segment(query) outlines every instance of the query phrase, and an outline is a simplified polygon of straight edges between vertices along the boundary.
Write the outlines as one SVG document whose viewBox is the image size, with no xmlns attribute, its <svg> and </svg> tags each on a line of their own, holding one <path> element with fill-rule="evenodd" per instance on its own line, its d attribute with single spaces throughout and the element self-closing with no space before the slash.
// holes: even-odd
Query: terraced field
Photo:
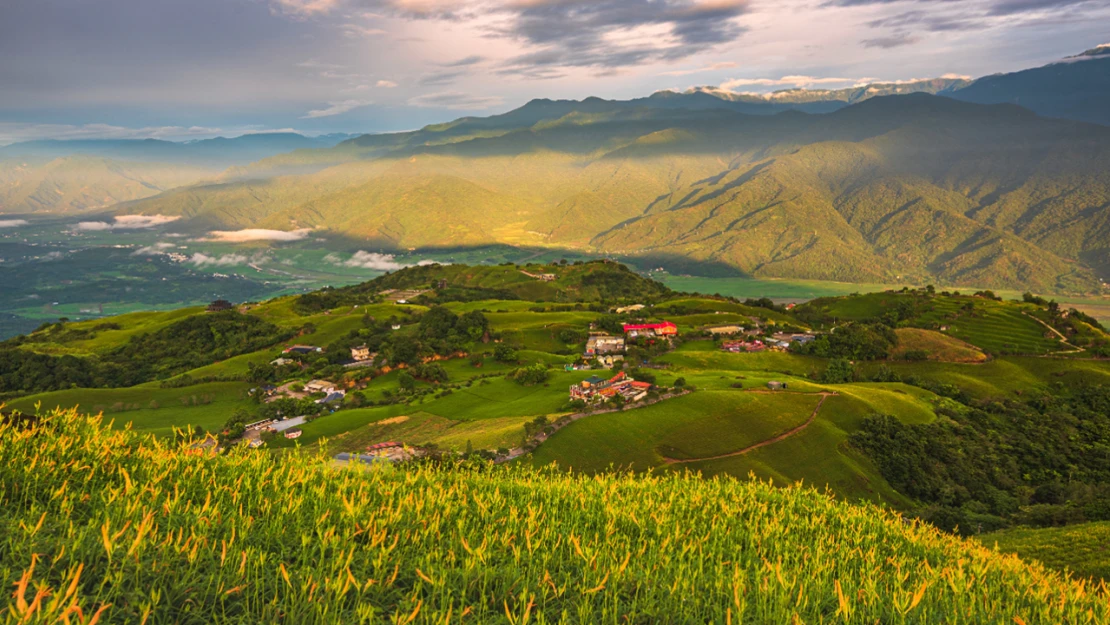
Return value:
<svg viewBox="0 0 1110 625">
<path fill-rule="evenodd" d="M 1012 302 L 1002 302 L 971 296 L 948 297 L 939 296 L 926 299 L 909 294 L 881 292 L 846 298 L 815 300 L 805 306 L 804 311 L 819 314 L 828 320 L 848 321 L 877 319 L 897 310 L 899 305 L 916 304 L 917 310 L 910 322 L 911 326 L 936 329 L 947 325 L 946 333 L 993 354 L 1046 354 L 1066 350 L 1055 336 L 1047 336 L 1045 327 L 1022 312 L 1032 309 L 1028 305 Z"/>
</svg>

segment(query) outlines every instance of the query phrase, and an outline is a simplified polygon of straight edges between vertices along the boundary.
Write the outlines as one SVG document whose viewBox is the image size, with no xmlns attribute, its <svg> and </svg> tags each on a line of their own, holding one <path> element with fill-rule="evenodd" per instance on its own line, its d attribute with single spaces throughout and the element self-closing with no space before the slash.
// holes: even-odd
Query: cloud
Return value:
<svg viewBox="0 0 1110 625">
<path fill-rule="evenodd" d="M 200 267 L 211 266 L 221 266 L 244 265 L 252 260 L 245 255 L 241 254 L 227 254 L 219 256 L 210 256 L 203 253 L 194 253 L 186 262 Z"/>
<path fill-rule="evenodd" d="M 376 87 L 381 88 L 394 88 L 398 86 L 398 83 L 388 80 L 378 80 L 375 85 Z"/>
<path fill-rule="evenodd" d="M 464 67 L 477 64 L 485 60 L 485 57 L 478 55 L 471 55 L 452 62 L 443 63 L 442 66 L 447 67 Z"/>
<path fill-rule="evenodd" d="M 984 27 L 984 22 L 978 16 L 969 13 L 947 14 L 937 11 L 912 10 L 869 21 L 865 24 L 872 28 L 878 28 L 889 27 L 899 29 L 915 28 L 931 32 L 946 32 L 972 30 Z"/>
<path fill-rule="evenodd" d="M 900 33 L 889 36 L 873 38 L 862 40 L 861 43 L 864 47 L 871 48 L 875 48 L 890 49 L 916 43 L 920 41 L 920 37 L 906 33 Z"/>
<path fill-rule="evenodd" d="M 396 257 L 392 254 L 374 253 L 359 250 L 348 259 L 344 261 L 337 253 L 331 253 L 324 257 L 325 261 L 338 266 L 354 267 L 384 271 L 395 271 L 412 265 L 404 264 L 396 261 Z M 432 264 L 436 261 L 422 260 L 416 263 L 417 266 Z"/>
<path fill-rule="evenodd" d="M 409 99 L 408 104 L 412 106 L 423 107 L 442 108 L 454 110 L 480 110 L 502 105 L 503 99 L 499 96 L 482 96 L 470 95 L 455 91 L 449 91 L 421 95 Z"/>
<path fill-rule="evenodd" d="M 388 34 L 388 31 L 382 29 L 366 27 L 357 24 L 347 23 L 339 27 L 344 35 L 350 38 L 373 37 Z"/>
<path fill-rule="evenodd" d="M 419 80 L 419 84 L 425 86 L 439 86 L 449 84 L 468 74 L 466 70 L 447 71 L 435 72 L 423 75 Z"/>
<path fill-rule="evenodd" d="M 98 221 L 92 221 L 80 222 L 75 225 L 76 229 L 82 231 L 97 231 L 150 228 L 167 224 L 180 219 L 180 216 L 149 215 L 123 215 L 114 217 L 113 223 Z"/>
<path fill-rule="evenodd" d="M 225 242 L 279 241 L 295 241 L 303 239 L 310 233 L 312 229 L 302 229 L 290 231 L 285 231 L 265 229 L 245 229 L 234 231 L 210 231 L 206 240 Z"/>
<path fill-rule="evenodd" d="M 141 247 L 131 254 L 134 256 L 148 256 L 164 254 L 166 250 L 175 248 L 176 244 L 165 242 L 158 242 L 149 246 Z"/>
<path fill-rule="evenodd" d="M 271 0 L 271 7 L 274 12 L 301 18 L 328 13 L 341 5 L 341 0 Z"/>
<path fill-rule="evenodd" d="M 328 106 L 322 109 L 310 110 L 301 119 L 310 119 L 334 116 L 343 114 L 362 107 L 367 106 L 373 102 L 369 101 L 352 99 L 338 102 L 328 102 Z"/>
<path fill-rule="evenodd" d="M 720 62 L 709 65 L 692 69 L 663 72 L 659 75 L 666 76 L 681 76 L 718 70 L 734 68 L 738 66 L 738 64 L 734 62 Z"/>
<path fill-rule="evenodd" d="M 24 226 L 29 224 L 28 220 L 18 219 L 7 219 L 3 220 L 0 220 L 0 228 L 10 228 Z"/>
<path fill-rule="evenodd" d="M 754 86 L 775 87 L 805 87 L 825 85 L 851 85 L 865 83 L 875 80 L 871 78 L 820 77 L 799 75 L 791 75 L 776 79 L 764 78 L 740 78 L 727 80 L 720 85 L 720 90 L 731 91 L 738 87 Z"/>
</svg>

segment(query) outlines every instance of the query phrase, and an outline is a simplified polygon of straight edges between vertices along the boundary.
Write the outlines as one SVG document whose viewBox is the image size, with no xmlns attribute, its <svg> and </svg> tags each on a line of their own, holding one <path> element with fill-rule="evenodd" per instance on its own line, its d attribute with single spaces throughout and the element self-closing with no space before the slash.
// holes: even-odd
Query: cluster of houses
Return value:
<svg viewBox="0 0 1110 625">
<path fill-rule="evenodd" d="M 646 396 L 652 385 L 646 382 L 636 381 L 621 372 L 608 379 L 592 376 L 581 382 L 570 387 L 570 399 L 584 401 L 588 403 L 602 402 L 619 395 L 628 401 L 638 401 Z"/>
<path fill-rule="evenodd" d="M 750 337 L 740 340 L 723 341 L 721 345 L 721 350 L 734 353 L 772 351 L 787 351 L 793 343 L 805 344 L 815 340 L 816 335 L 805 333 L 784 333 L 780 332 L 773 334 L 770 338 L 760 339 Z"/>
</svg>

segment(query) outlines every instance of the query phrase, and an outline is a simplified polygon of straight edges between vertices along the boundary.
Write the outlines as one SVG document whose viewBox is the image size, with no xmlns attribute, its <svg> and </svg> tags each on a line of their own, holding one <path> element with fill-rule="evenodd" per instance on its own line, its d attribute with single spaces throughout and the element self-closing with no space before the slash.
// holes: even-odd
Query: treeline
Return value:
<svg viewBox="0 0 1110 625">
<path fill-rule="evenodd" d="M 892 327 L 883 323 L 861 323 L 857 322 L 837 327 L 830 333 L 820 335 L 808 343 L 792 343 L 790 349 L 793 353 L 833 359 L 868 360 L 879 360 L 888 358 L 891 352 L 898 344 L 898 338 Z"/>
<path fill-rule="evenodd" d="M 1110 387 L 1091 385 L 1067 397 L 1046 396 L 1025 401 L 1009 400 L 972 401 L 961 393 L 945 392 L 952 400 L 943 402 L 937 410 L 938 420 L 926 425 L 905 425 L 893 416 L 879 415 L 868 418 L 850 439 L 850 444 L 870 457 L 887 481 L 901 493 L 921 503 L 918 514 L 943 529 L 970 534 L 1015 524 L 1046 526 L 1110 519 Z"/>
<path fill-rule="evenodd" d="M 0 346 L 5 355 L 0 361 L 0 392 L 38 392 L 77 387 L 126 387 L 157 379 L 164 379 L 188 370 L 241 354 L 259 350 L 291 337 L 293 332 L 278 327 L 262 319 L 232 311 L 191 316 L 150 333 L 135 336 L 127 343 L 96 357 L 56 356 L 32 353 L 10 344 Z"/>
</svg>

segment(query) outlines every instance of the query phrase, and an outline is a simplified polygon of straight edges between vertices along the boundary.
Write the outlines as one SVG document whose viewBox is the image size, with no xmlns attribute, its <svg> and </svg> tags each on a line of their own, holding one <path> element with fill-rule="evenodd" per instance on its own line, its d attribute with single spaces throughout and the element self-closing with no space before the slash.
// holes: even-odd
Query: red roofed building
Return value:
<svg viewBox="0 0 1110 625">
<path fill-rule="evenodd" d="M 625 324 L 623 327 L 625 334 L 633 337 L 638 336 L 673 336 L 678 334 L 676 325 L 669 321 L 665 321 L 660 323 L 640 324 Z"/>
</svg>

